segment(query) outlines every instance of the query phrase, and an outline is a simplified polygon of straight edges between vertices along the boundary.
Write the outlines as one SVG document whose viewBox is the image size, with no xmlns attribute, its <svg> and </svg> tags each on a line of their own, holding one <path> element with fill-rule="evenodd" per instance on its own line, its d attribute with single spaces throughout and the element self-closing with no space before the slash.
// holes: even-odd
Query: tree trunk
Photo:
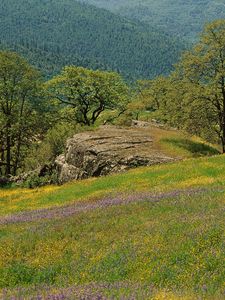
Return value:
<svg viewBox="0 0 225 300">
<path fill-rule="evenodd" d="M 8 177 L 11 173 L 11 133 L 10 131 L 11 125 L 9 121 L 7 121 L 6 136 L 6 168 L 5 175 Z"/>
<path fill-rule="evenodd" d="M 19 130 L 18 134 L 16 150 L 15 155 L 15 160 L 13 170 L 13 175 L 16 176 L 17 171 L 20 158 L 20 153 L 22 141 L 22 137 L 23 123 L 23 119 L 25 99 L 26 94 L 23 98 L 20 110 L 19 123 Z"/>
<path fill-rule="evenodd" d="M 223 112 L 222 121 L 223 119 L 222 126 L 222 152 L 225 153 L 225 80 L 223 76 L 221 79 L 221 88 L 223 100 Z"/>
<path fill-rule="evenodd" d="M 20 158 L 21 141 L 21 136 L 22 132 L 19 133 L 19 134 L 17 146 L 15 157 L 15 160 L 13 168 L 13 175 L 16 176 L 17 171 Z"/>
<path fill-rule="evenodd" d="M 221 137 L 222 151 L 223 155 L 225 152 L 225 138 L 223 137 Z"/>
</svg>

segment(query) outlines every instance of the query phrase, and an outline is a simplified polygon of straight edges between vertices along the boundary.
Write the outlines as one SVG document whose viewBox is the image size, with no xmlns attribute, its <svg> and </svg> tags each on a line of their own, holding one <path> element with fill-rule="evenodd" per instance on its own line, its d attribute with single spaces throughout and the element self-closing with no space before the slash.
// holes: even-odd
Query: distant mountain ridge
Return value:
<svg viewBox="0 0 225 300">
<path fill-rule="evenodd" d="M 1 0 L 0 5 L 0 42 L 7 47 L 16 50 L 21 53 L 48 75 L 52 75 L 59 71 L 62 66 L 66 64 L 73 64 L 95 68 L 109 69 L 121 72 L 125 76 L 130 79 L 147 77 L 151 78 L 160 74 L 165 74 L 169 73 L 184 47 L 183 43 L 166 35 L 153 27 L 149 27 L 139 22 L 132 21 L 116 15 L 106 10 L 102 9 L 72 0 L 16 0 Z"/>
<path fill-rule="evenodd" d="M 171 34 L 183 37 L 191 41 L 195 40 L 202 29 L 205 23 L 218 19 L 225 18 L 225 0 L 149 0 L 81 0 L 81 1 L 95 5 L 99 7 L 103 7 L 121 15 L 131 18 L 131 19 L 143 21 L 153 26 L 157 26 L 163 30 Z"/>
</svg>

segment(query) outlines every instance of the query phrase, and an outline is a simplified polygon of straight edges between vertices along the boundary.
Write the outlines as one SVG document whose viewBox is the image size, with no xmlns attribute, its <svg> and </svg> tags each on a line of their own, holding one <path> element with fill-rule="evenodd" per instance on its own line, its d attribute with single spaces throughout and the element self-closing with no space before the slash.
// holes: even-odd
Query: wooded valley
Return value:
<svg viewBox="0 0 225 300">
<path fill-rule="evenodd" d="M 186 51 L 172 73 L 168 76 L 162 75 L 151 80 L 139 80 L 131 85 L 120 75 L 116 72 L 95 70 L 74 66 L 65 67 L 60 74 L 46 81 L 38 71 L 17 54 L 10 52 L 1 52 L 0 59 L 0 114 L 1 118 L 0 157 L 0 171 L 2 175 L 8 177 L 26 171 L 34 169 L 41 165 L 51 164 L 54 160 L 63 150 L 65 141 L 71 134 L 84 128 L 107 123 L 129 125 L 133 119 L 137 119 L 147 113 L 148 118 L 155 119 L 162 124 L 182 130 L 198 136 L 209 142 L 221 145 L 221 152 L 225 153 L 225 82 L 224 75 L 225 53 L 225 20 L 218 20 L 206 26 L 200 41 L 190 51 Z"/>
<path fill-rule="evenodd" d="M 109 12 L 109 11 L 84 4 L 71 0 L 65 0 L 61 1 L 53 0 L 40 1 L 32 0 L 19 0 L 15 2 L 14 0 L 2 0 L 0 4 L 0 40 L 3 48 L 14 50 L 25 56 L 29 62 L 37 67 L 48 77 L 54 75 L 61 70 L 63 66 L 72 64 L 95 69 L 104 69 L 117 71 L 130 80 L 141 78 L 152 78 L 160 74 L 167 74 L 172 70 L 172 66 L 177 60 L 180 55 L 181 51 L 185 48 L 185 44 L 176 37 L 168 36 L 162 31 L 152 26 L 147 26 L 138 21 L 129 20 Z"/>
<path fill-rule="evenodd" d="M 190 0 L 186 1 L 178 0 L 144 0 L 140 1 L 132 0 L 81 0 L 84 2 L 96 5 L 96 6 L 105 8 L 122 16 L 125 16 L 134 20 L 138 20 L 159 28 L 160 29 L 169 34 L 178 36 L 190 42 L 197 41 L 199 34 L 203 29 L 205 23 L 216 19 L 225 18 L 225 4 L 223 0 Z"/>
</svg>

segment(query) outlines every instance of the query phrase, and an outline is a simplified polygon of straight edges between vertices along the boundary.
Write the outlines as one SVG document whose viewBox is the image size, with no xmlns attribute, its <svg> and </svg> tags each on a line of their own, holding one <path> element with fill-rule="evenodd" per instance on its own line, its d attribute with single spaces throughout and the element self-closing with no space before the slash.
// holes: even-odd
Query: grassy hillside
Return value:
<svg viewBox="0 0 225 300">
<path fill-rule="evenodd" d="M 181 51 L 184 47 L 181 42 L 168 36 L 153 27 L 149 27 L 138 22 L 128 20 L 113 14 L 106 10 L 83 4 L 73 0 L 65 0 L 61 1 L 51 0 L 42 1 L 32 0 L 27 1 L 23 0 L 2 0 L 0 4 L 0 40 L 2 44 L 14 49 L 23 54 L 33 63 L 49 75 L 51 70 L 53 74 L 59 71 L 63 64 L 74 64 L 88 67 L 97 68 L 111 69 L 122 72 L 122 74 L 130 78 L 151 77 L 161 74 L 167 74 L 172 68 L 172 64 L 176 62 L 179 56 Z"/>
<path fill-rule="evenodd" d="M 223 263 L 224 239 L 224 225 L 223 213 L 225 190 L 225 156 L 216 156 L 209 158 L 188 159 L 184 161 L 160 166 L 136 169 L 122 174 L 70 183 L 63 186 L 51 186 L 35 190 L 19 189 L 1 189 L 0 194 L 0 288 L 5 297 L 15 295 L 24 299 L 39 295 L 39 299 L 76 299 L 82 298 L 93 299 L 125 298 L 146 299 L 223 299 L 223 283 L 225 267 Z"/>
<path fill-rule="evenodd" d="M 219 18 L 225 18 L 225 5 L 224 0 L 191 0 L 187 1 L 175 0 L 144 0 L 140 1 L 136 0 L 82 0 L 84 1 L 110 10 L 133 19 L 140 20 L 150 24 L 158 26 L 163 30 L 169 33 L 181 36 L 191 41 L 197 37 L 197 34 L 201 32 L 204 24 Z"/>
</svg>

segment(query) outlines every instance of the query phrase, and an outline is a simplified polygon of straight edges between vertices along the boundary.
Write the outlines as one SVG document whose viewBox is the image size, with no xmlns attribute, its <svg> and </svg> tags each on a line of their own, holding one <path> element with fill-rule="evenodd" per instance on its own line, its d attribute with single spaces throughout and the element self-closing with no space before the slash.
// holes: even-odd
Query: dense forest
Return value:
<svg viewBox="0 0 225 300">
<path fill-rule="evenodd" d="M 63 67 L 67 65 L 71 65 L 82 66 L 95 69 L 106 69 L 110 68 L 105 64 L 101 63 L 94 59 L 90 59 L 79 56 L 73 54 L 69 55 L 65 55 L 62 53 L 55 53 L 48 49 L 43 49 L 42 45 L 34 47 L 34 45 L 22 41 L 18 43 L 13 43 L 7 42 L 0 44 L 0 50 L 7 50 L 18 53 L 27 59 L 31 65 L 35 66 L 44 76 L 47 79 L 58 73 Z"/>
<path fill-rule="evenodd" d="M 175 63 L 184 47 L 183 43 L 177 39 L 168 36 L 156 28 L 148 26 L 137 21 L 132 21 L 116 15 L 106 10 L 97 8 L 86 4 L 71 0 L 55 1 L 57 0 L 31 0 L 27 1 L 23 0 L 2 0 L 0 4 L 0 40 L 2 45 L 2 49 L 6 48 L 14 50 L 25 56 L 31 63 L 39 68 L 47 77 L 55 74 L 65 65 L 72 64 L 97 69 L 106 69 L 118 71 L 129 79 L 140 78 L 151 78 L 160 74 L 167 74 L 171 71 L 173 63 Z"/>
<path fill-rule="evenodd" d="M 119 73 L 110 71 L 94 70 L 77 66 L 66 66 L 59 74 L 48 80 L 44 80 L 39 72 L 25 60 L 15 53 L 6 51 L 0 52 L 0 175 L 8 178 L 12 175 L 17 175 L 25 171 L 33 170 L 52 163 L 63 150 L 66 139 L 78 131 L 97 126 L 103 123 L 129 125 L 133 119 L 137 118 L 141 115 L 148 113 L 148 117 L 153 118 L 161 124 L 180 129 L 203 138 L 210 142 L 220 144 L 222 152 L 225 153 L 225 79 L 224 75 L 225 57 L 225 20 L 217 20 L 206 27 L 199 42 L 190 50 L 185 52 L 172 73 L 168 76 L 160 76 L 153 79 L 138 80 L 135 84 L 129 85 Z"/>
<path fill-rule="evenodd" d="M 97 6 L 106 8 L 123 16 L 125 16 L 135 20 L 139 20 L 147 23 L 153 26 L 156 26 L 165 31 L 173 35 L 180 36 L 190 41 L 196 40 L 197 36 L 202 30 L 205 23 L 221 18 L 225 18 L 225 4 L 224 0 L 190 0 L 186 1 L 180 0 L 144 0 L 140 1 L 134 0 L 82 0 L 82 1 L 93 4 Z"/>
<path fill-rule="evenodd" d="M 208 141 L 221 144 L 223 153 L 225 151 L 225 89 L 224 68 L 225 62 L 224 19 L 215 21 L 207 26 L 196 46 L 189 50 L 185 50 L 185 43 L 160 30 L 156 27 L 112 13 L 107 10 L 73 0 L 58 1 L 54 0 L 17 0 L 2 0 L 0 4 L 0 54 L 0 175 L 7 178 L 51 164 L 63 150 L 67 138 L 75 132 L 97 126 L 103 123 L 129 125 L 132 120 L 146 114 L 160 123 L 168 125 L 202 137 Z M 118 1 L 108 2 L 108 9 L 112 3 L 118 8 Z M 205 2 L 198 1 L 199 8 Z M 187 2 L 191 8 L 194 2 Z M 131 1 L 129 7 L 135 2 Z M 129 3 L 124 1 L 124 5 Z"/>
</svg>

